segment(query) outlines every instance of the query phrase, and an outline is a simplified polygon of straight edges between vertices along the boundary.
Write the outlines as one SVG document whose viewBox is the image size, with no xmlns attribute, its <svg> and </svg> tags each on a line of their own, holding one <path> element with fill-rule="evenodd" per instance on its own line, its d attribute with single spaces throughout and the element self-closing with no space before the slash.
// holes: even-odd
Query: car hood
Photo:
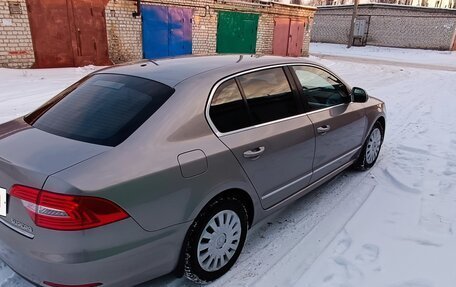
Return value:
<svg viewBox="0 0 456 287">
<path fill-rule="evenodd" d="M 0 178 L 2 173 L 21 178 L 18 183 L 27 184 L 27 178 L 34 178 L 34 186 L 38 182 L 44 183 L 44 180 L 50 175 L 74 165 L 106 151 L 112 147 L 104 146 L 86 143 L 54 135 L 32 127 L 26 123 L 21 118 L 13 121 L 0 125 Z"/>
</svg>

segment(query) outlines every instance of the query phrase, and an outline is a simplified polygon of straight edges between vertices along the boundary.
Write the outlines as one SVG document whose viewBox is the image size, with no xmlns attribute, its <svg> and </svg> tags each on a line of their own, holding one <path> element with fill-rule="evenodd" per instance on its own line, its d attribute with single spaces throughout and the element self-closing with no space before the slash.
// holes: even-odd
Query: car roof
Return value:
<svg viewBox="0 0 456 287">
<path fill-rule="evenodd" d="M 118 65 L 105 69 L 101 70 L 95 73 L 111 73 L 135 76 L 149 79 L 160 82 L 169 86 L 173 87 L 183 81 L 201 73 L 220 74 L 220 78 L 233 73 L 264 66 L 293 63 L 299 63 L 316 64 L 313 62 L 302 58 L 298 58 L 275 56 L 247 55 L 215 55 L 213 56 L 189 56 L 170 58 L 155 60 L 144 60 L 136 62 Z"/>
</svg>

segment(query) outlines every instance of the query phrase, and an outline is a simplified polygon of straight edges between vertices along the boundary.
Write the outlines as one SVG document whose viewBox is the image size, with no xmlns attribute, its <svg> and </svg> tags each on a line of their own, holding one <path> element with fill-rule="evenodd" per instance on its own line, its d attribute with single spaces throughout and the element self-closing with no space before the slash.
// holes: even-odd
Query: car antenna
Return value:
<svg viewBox="0 0 456 287">
<path fill-rule="evenodd" d="M 149 59 L 147 60 L 157 66 L 159 66 L 159 64 L 153 60 L 151 59 Z"/>
</svg>

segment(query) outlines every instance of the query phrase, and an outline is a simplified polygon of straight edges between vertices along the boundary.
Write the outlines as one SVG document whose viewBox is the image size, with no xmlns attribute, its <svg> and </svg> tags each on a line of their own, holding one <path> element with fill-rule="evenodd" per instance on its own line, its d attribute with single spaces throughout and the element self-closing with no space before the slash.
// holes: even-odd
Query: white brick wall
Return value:
<svg viewBox="0 0 456 287">
<path fill-rule="evenodd" d="M 256 51 L 258 54 L 272 54 L 273 46 L 274 19 L 274 16 L 270 14 L 264 14 L 259 17 L 257 36 Z"/>
<path fill-rule="evenodd" d="M 110 1 L 105 10 L 107 34 L 110 58 L 115 64 L 142 58 L 142 51 L 141 38 L 142 40 L 141 17 L 133 18 L 131 13 L 136 10 L 135 2 L 131 1 Z"/>
<path fill-rule="evenodd" d="M 22 14 L 16 14 L 10 15 L 8 4 L 8 1 L 4 0 L 0 0 L 0 67 L 22 68 L 29 67 L 34 63 L 34 55 L 30 30 L 25 0 L 17 1 L 12 2 L 19 2 L 21 6 Z"/>
</svg>

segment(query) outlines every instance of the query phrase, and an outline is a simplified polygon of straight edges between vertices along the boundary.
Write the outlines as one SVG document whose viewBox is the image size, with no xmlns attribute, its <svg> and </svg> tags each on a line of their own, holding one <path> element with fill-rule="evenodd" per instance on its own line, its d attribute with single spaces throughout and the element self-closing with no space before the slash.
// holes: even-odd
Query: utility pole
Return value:
<svg viewBox="0 0 456 287">
<path fill-rule="evenodd" d="M 359 0 L 354 0 L 354 5 L 352 17 L 351 21 L 349 37 L 348 42 L 347 48 L 349 48 L 352 46 L 354 38 L 354 29 L 355 23 L 357 16 L 358 10 L 358 6 Z"/>
</svg>

